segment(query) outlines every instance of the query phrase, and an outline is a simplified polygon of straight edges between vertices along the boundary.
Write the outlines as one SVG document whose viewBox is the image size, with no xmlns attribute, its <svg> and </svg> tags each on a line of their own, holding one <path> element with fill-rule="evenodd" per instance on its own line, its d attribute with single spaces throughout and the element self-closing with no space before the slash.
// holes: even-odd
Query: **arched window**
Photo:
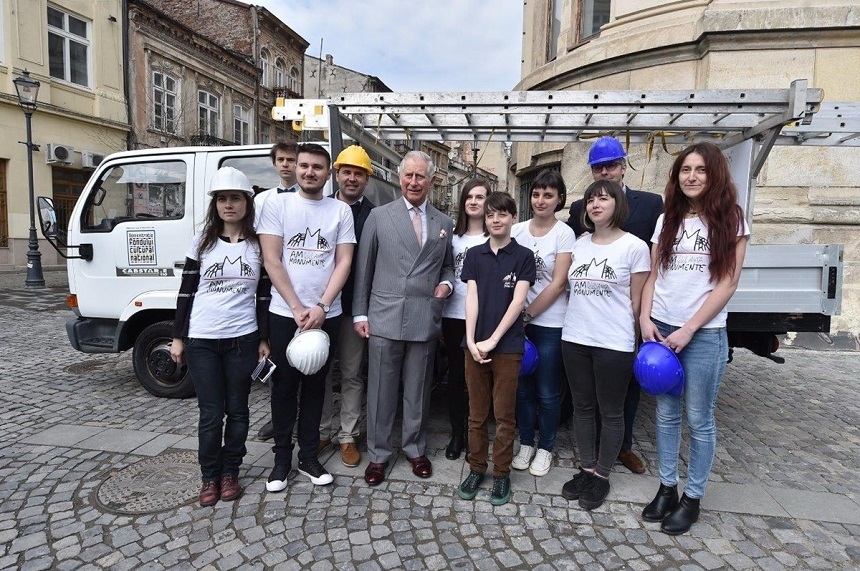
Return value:
<svg viewBox="0 0 860 571">
<path fill-rule="evenodd" d="M 297 68 L 294 67 L 290 69 L 289 85 L 288 86 L 289 90 L 295 93 L 299 93 L 299 83 L 298 72 Z"/>
<path fill-rule="evenodd" d="M 261 68 L 262 72 L 261 81 L 262 86 L 266 87 L 270 87 L 270 62 L 269 53 L 266 49 L 262 49 L 260 53 L 260 60 Z"/>
<path fill-rule="evenodd" d="M 273 87 L 280 88 L 285 86 L 285 65 L 283 60 L 279 58 L 275 64 L 275 83 Z"/>
</svg>

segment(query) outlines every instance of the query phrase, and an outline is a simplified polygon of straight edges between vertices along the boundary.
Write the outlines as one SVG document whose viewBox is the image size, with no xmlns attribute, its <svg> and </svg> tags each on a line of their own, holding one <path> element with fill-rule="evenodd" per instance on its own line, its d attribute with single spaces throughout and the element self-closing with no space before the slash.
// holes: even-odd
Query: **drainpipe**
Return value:
<svg viewBox="0 0 860 571">
<path fill-rule="evenodd" d="M 122 48 L 124 69 L 123 78 L 123 88 L 126 106 L 127 116 L 127 120 L 129 127 L 126 137 L 126 142 L 127 150 L 131 150 L 136 137 L 134 131 L 134 123 L 132 115 L 132 106 L 130 92 L 130 79 L 129 38 L 129 15 L 128 0 L 121 0 L 122 16 Z"/>
</svg>

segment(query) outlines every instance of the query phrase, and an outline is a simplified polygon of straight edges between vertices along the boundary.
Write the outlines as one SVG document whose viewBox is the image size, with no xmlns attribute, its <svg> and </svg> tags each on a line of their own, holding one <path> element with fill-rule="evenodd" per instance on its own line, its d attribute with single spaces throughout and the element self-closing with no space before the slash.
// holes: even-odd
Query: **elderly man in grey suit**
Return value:
<svg viewBox="0 0 860 571">
<path fill-rule="evenodd" d="M 358 335 L 368 338 L 367 442 L 370 462 L 365 472 L 365 481 L 372 486 L 383 483 L 393 449 L 392 438 L 400 384 L 403 380 L 403 417 L 401 449 L 407 457 L 416 476 L 428 479 L 432 474 L 432 465 L 425 453 L 425 418 L 427 414 L 437 340 L 441 331 L 441 316 L 444 300 L 450 294 L 454 277 L 451 244 L 454 222 L 426 201 L 436 171 L 431 156 L 419 151 L 413 151 L 404 156 L 399 169 L 399 180 L 403 198 L 372 210 L 365 224 L 357 255 L 353 305 L 354 329 Z"/>
</svg>

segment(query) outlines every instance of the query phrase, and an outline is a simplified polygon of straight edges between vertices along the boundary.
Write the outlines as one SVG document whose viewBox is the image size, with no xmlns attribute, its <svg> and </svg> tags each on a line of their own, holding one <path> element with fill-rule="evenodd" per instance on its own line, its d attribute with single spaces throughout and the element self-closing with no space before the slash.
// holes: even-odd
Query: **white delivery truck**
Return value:
<svg viewBox="0 0 860 571">
<path fill-rule="evenodd" d="M 69 305 L 77 315 L 66 323 L 71 346 L 85 353 L 120 352 L 132 349 L 135 374 L 146 389 L 157 396 L 186 397 L 194 394 L 187 370 L 172 363 L 169 353 L 175 304 L 185 253 L 193 233 L 202 222 L 207 202 L 206 185 L 218 168 L 230 165 L 246 173 L 256 188 L 269 188 L 278 182 L 265 145 L 235 147 L 194 147 L 127 151 L 108 156 L 93 173 L 71 215 L 67 229 L 58 228 L 51 199 L 39 197 L 39 211 L 44 235 L 68 259 Z M 610 133 L 624 140 L 685 144 L 692 140 L 713 140 L 729 153 L 745 210 L 751 216 L 755 177 L 784 126 L 802 130 L 803 141 L 831 140 L 833 133 L 816 133 L 809 123 L 821 104 L 821 92 L 798 80 L 789 89 L 737 90 L 364 94 L 344 94 L 328 100 L 287 100 L 273 109 L 274 118 L 293 122 L 294 129 L 324 135 L 335 157 L 347 136 L 374 150 L 386 161 L 399 162 L 399 155 L 380 141 L 486 141 L 571 142 Z M 774 359 L 776 334 L 791 331 L 829 331 L 830 317 L 840 311 L 842 272 L 842 245 L 808 245 L 750 246 L 738 291 L 729 305 L 730 342 Z M 379 205 L 396 197 L 395 175 L 375 164 L 380 174 L 370 188 L 370 198 Z M 797 144 L 801 135 L 793 135 L 779 142 Z"/>
</svg>

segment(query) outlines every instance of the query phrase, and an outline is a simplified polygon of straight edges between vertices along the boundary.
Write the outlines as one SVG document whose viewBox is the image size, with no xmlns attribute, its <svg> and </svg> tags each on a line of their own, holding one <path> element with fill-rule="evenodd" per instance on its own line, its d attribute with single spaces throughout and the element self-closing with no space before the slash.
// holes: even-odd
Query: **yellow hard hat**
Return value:
<svg viewBox="0 0 860 571">
<path fill-rule="evenodd" d="M 366 151 L 361 147 L 357 145 L 351 145 L 340 152 L 333 166 L 338 169 L 345 165 L 355 166 L 364 169 L 369 175 L 373 174 L 373 170 L 370 158 Z"/>
</svg>

